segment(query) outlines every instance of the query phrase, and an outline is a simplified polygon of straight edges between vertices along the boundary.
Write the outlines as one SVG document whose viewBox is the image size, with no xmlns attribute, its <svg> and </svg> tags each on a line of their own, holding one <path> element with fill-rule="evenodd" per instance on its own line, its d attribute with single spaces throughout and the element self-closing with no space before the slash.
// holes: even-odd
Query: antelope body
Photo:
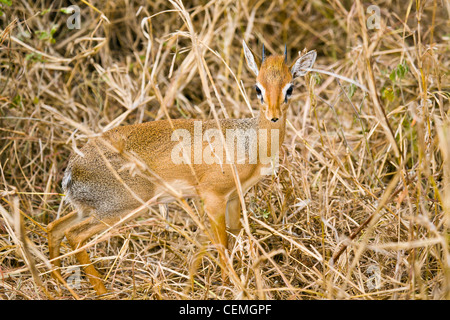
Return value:
<svg viewBox="0 0 450 320">
<path fill-rule="evenodd" d="M 270 168 L 271 164 L 263 162 L 260 153 L 254 162 L 238 158 L 237 153 L 230 159 L 224 155 L 223 160 L 198 163 L 195 158 L 198 147 L 211 149 L 211 141 L 197 139 L 200 143 L 180 148 L 180 140 L 173 137 L 175 131 L 190 135 L 195 140 L 199 134 L 194 120 L 160 120 L 141 124 L 124 126 L 107 131 L 101 136 L 90 139 L 79 154 L 72 156 L 65 172 L 62 185 L 67 198 L 77 210 L 49 224 L 48 228 L 50 257 L 55 265 L 59 267 L 60 243 L 65 236 L 74 250 L 80 247 L 91 237 L 103 231 L 134 210 L 145 211 L 145 205 L 171 201 L 177 197 L 197 197 L 203 200 L 205 210 L 209 219 L 214 242 L 220 251 L 227 247 L 226 224 L 231 232 L 237 233 L 241 227 L 240 220 L 240 206 L 233 166 L 244 192 L 264 177 L 264 169 Z M 200 134 L 204 135 L 212 129 L 220 132 L 225 136 L 231 130 L 242 133 L 252 130 L 256 132 L 263 130 L 267 131 L 268 140 L 257 138 L 257 144 L 267 150 L 269 158 L 279 151 L 271 148 L 273 144 L 281 145 L 285 135 L 286 113 L 293 86 L 293 79 L 306 73 L 312 66 L 316 57 L 315 51 L 311 51 L 288 66 L 285 55 L 265 57 L 263 48 L 263 59 L 260 64 L 243 41 L 244 51 L 248 66 L 258 76 L 255 87 L 260 104 L 259 117 L 246 119 L 222 119 L 202 122 Z M 86 251 L 76 252 L 77 258 L 84 268 L 89 280 L 99 295 L 107 292 L 100 275 L 93 266 Z M 188 151 L 180 163 L 174 164 L 174 150 Z M 253 146 L 247 141 L 243 141 L 246 152 Z M 58 268 L 53 273 L 60 279 L 60 272 Z M 216 142 L 221 138 L 215 135 Z"/>
</svg>

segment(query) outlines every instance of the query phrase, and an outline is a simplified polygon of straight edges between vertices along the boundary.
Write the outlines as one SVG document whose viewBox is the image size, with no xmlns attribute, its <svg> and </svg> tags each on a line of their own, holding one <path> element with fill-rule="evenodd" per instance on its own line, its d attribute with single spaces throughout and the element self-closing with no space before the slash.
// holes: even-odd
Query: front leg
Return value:
<svg viewBox="0 0 450 320">
<path fill-rule="evenodd" d="M 210 222 L 213 239 L 213 242 L 217 248 L 222 265 L 222 279 L 225 280 L 227 276 L 225 270 L 227 264 L 226 257 L 226 252 L 228 240 L 226 230 L 226 206 L 227 202 L 225 196 L 212 192 L 202 193 L 201 197 L 204 201 L 204 207 Z"/>
<path fill-rule="evenodd" d="M 240 217 L 241 205 L 239 197 L 235 197 L 237 198 L 230 199 L 227 204 L 226 219 L 227 224 L 230 232 L 235 235 L 237 235 L 240 231 L 242 226 L 241 225 Z"/>
<path fill-rule="evenodd" d="M 223 196 L 213 193 L 207 193 L 202 196 L 204 203 L 204 207 L 210 222 L 213 240 L 217 246 L 221 247 L 226 248 L 227 244 L 226 223 L 226 200 Z"/>
</svg>

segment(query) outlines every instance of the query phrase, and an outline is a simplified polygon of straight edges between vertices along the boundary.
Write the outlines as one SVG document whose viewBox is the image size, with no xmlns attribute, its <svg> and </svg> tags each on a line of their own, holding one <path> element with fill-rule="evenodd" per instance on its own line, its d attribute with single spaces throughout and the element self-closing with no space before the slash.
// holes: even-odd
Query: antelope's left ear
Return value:
<svg viewBox="0 0 450 320">
<path fill-rule="evenodd" d="M 306 69 L 312 68 L 317 56 L 317 52 L 314 50 L 312 50 L 297 59 L 293 64 L 291 68 L 291 71 L 293 78 L 300 77 L 298 76 L 303 76 L 309 71 Z"/>
</svg>

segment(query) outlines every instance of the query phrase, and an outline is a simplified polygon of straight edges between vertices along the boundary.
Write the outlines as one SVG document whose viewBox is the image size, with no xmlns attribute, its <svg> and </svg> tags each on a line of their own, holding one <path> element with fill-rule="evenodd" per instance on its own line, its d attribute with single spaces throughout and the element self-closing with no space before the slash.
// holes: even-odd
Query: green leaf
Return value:
<svg viewBox="0 0 450 320">
<path fill-rule="evenodd" d="M 18 94 L 12 99 L 12 105 L 17 107 L 18 105 L 19 107 L 19 103 L 20 105 L 22 101 L 22 97 Z"/>
<path fill-rule="evenodd" d="M 264 219 L 268 219 L 270 215 L 270 211 L 269 211 L 266 209 L 261 209 L 261 214 Z"/>
<path fill-rule="evenodd" d="M 57 41 L 53 38 L 53 36 L 56 32 L 57 31 L 59 26 L 57 25 L 52 25 L 50 31 L 43 30 L 39 30 L 35 31 L 35 33 L 38 37 L 39 39 L 44 41 L 48 41 L 53 44 L 54 43 Z"/>
<path fill-rule="evenodd" d="M 11 6 L 12 4 L 12 0 L 0 0 L 0 3 L 3 4 L 8 5 L 6 6 Z"/>
<path fill-rule="evenodd" d="M 356 85 L 352 83 L 351 85 L 350 83 L 348 94 L 349 98 L 352 98 L 354 95 L 356 91 Z"/>
<path fill-rule="evenodd" d="M 25 60 L 29 61 L 38 62 L 44 62 L 45 60 L 43 58 L 41 54 L 38 54 L 33 52 L 26 55 Z"/>
<path fill-rule="evenodd" d="M 322 80 L 322 79 L 319 73 L 315 72 L 314 71 L 313 76 L 315 81 L 317 85 L 321 84 Z"/>
<path fill-rule="evenodd" d="M 395 69 L 390 73 L 389 77 L 392 82 L 395 82 L 396 78 L 396 69 Z"/>
<path fill-rule="evenodd" d="M 73 9 L 67 8 L 62 8 L 59 10 L 65 14 L 71 14 L 73 11 Z"/>
<path fill-rule="evenodd" d="M 394 92 L 392 87 L 386 87 L 382 89 L 382 95 L 381 93 L 382 98 L 387 99 L 387 100 L 392 102 L 394 100 L 395 96 Z"/>
<path fill-rule="evenodd" d="M 397 67 L 398 69 L 398 78 L 403 79 L 405 77 L 409 70 L 408 65 L 407 66 L 406 61 L 404 61 Z"/>
<path fill-rule="evenodd" d="M 393 82 L 403 79 L 405 77 L 409 70 L 409 68 L 406 62 L 407 61 L 404 61 L 398 65 L 397 66 L 397 67 L 393 69 L 389 76 L 390 80 Z"/>
<path fill-rule="evenodd" d="M 58 25 L 53 25 L 50 31 L 50 33 L 53 37 L 54 33 L 58 30 Z"/>
</svg>

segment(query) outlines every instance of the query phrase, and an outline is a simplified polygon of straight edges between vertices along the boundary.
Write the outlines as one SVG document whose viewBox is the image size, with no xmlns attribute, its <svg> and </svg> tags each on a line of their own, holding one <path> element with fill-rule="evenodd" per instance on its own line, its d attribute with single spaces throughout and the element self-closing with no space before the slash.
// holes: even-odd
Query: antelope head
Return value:
<svg viewBox="0 0 450 320">
<path fill-rule="evenodd" d="M 313 65 L 316 59 L 317 54 L 315 50 L 309 52 L 298 58 L 289 66 L 287 62 L 287 50 L 286 45 L 284 55 L 274 55 L 266 57 L 265 51 L 263 46 L 261 63 L 259 62 L 243 40 L 243 46 L 246 59 L 248 66 L 257 77 L 255 87 L 256 93 L 261 105 L 261 112 L 269 121 L 276 122 L 285 115 L 293 89 L 293 80 L 299 76 L 304 76 Z"/>
</svg>

